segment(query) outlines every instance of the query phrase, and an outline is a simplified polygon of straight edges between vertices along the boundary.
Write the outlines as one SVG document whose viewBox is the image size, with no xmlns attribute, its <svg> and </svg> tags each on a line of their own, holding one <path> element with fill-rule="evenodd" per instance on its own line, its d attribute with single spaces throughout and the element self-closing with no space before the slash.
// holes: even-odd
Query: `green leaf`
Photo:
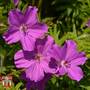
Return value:
<svg viewBox="0 0 90 90">
<path fill-rule="evenodd" d="M 20 82 L 15 86 L 15 90 L 20 90 L 21 85 L 22 87 L 22 82 Z"/>
</svg>

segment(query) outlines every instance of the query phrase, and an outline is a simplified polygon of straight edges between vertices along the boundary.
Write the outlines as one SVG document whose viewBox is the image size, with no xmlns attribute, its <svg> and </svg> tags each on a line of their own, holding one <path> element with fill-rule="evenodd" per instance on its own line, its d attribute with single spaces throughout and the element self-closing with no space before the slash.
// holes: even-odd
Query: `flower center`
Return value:
<svg viewBox="0 0 90 90">
<path fill-rule="evenodd" d="M 35 57 L 36 60 L 40 61 L 42 56 L 41 54 L 37 54 Z"/>
<path fill-rule="evenodd" d="M 63 60 L 62 60 L 60 64 L 62 67 L 66 67 L 68 65 L 67 61 Z"/>
<path fill-rule="evenodd" d="M 23 24 L 20 26 L 20 30 L 25 32 L 26 30 L 27 32 L 28 26 L 24 24 Z"/>
</svg>

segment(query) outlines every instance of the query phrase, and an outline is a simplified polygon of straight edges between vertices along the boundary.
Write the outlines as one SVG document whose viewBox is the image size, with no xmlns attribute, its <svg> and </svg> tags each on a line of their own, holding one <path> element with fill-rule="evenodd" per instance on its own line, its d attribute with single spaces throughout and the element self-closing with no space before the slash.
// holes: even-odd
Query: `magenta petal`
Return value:
<svg viewBox="0 0 90 90">
<path fill-rule="evenodd" d="M 24 55 L 22 50 L 20 50 L 16 52 L 14 58 L 16 60 L 18 60 L 24 58 Z"/>
<path fill-rule="evenodd" d="M 60 67 L 57 74 L 60 75 L 65 75 L 67 73 L 67 69 L 64 67 Z"/>
<path fill-rule="evenodd" d="M 30 81 L 29 80 L 26 84 L 26 90 L 30 90 L 32 86 Z"/>
<path fill-rule="evenodd" d="M 87 27 L 90 27 L 90 19 L 89 19 L 86 24 Z"/>
<path fill-rule="evenodd" d="M 46 24 L 41 24 L 40 23 L 33 25 L 31 28 L 31 29 L 29 33 L 32 37 L 37 38 L 43 37 L 44 35 L 48 30 L 48 28 Z"/>
<path fill-rule="evenodd" d="M 54 39 L 50 36 L 47 37 L 47 42 L 45 44 L 43 48 L 43 53 L 44 55 L 48 53 L 48 52 L 52 47 L 52 46 L 54 43 Z"/>
<path fill-rule="evenodd" d="M 38 82 L 35 82 L 28 80 L 26 84 L 26 90 L 34 89 L 34 90 L 38 89 L 36 90 L 45 90 L 45 88 L 46 84 L 51 77 L 51 75 L 47 74 L 46 74 L 44 78 Z"/>
<path fill-rule="evenodd" d="M 25 35 L 27 36 L 23 36 L 21 40 L 21 43 L 24 50 L 28 51 L 32 51 L 34 49 L 35 43 L 35 39 L 29 35 Z"/>
<path fill-rule="evenodd" d="M 37 39 L 35 45 L 37 47 L 35 47 L 39 54 L 40 53 L 44 55 L 46 55 L 46 54 L 48 51 L 52 46 L 52 45 L 54 42 L 53 38 L 50 36 L 46 36 L 45 38 L 41 39 Z"/>
<path fill-rule="evenodd" d="M 54 58 L 55 59 L 60 62 L 61 60 L 65 60 L 66 50 L 66 49 L 67 48 L 65 44 L 63 47 L 61 47 L 56 44 L 54 44 L 52 48 L 49 52 L 50 56 Z"/>
<path fill-rule="evenodd" d="M 79 57 L 75 59 L 70 62 L 71 65 L 81 65 L 85 64 L 85 63 L 87 59 L 86 57 Z"/>
<path fill-rule="evenodd" d="M 16 7 L 17 4 L 18 6 L 19 1 L 20 0 L 13 0 L 13 1 Z"/>
<path fill-rule="evenodd" d="M 42 54 L 43 50 L 43 46 L 42 45 L 38 45 L 37 48 L 38 53 Z"/>
<path fill-rule="evenodd" d="M 42 60 L 40 64 L 42 67 L 45 73 L 55 73 L 56 70 L 49 67 L 49 60 Z"/>
<path fill-rule="evenodd" d="M 77 57 L 78 54 L 77 49 L 76 43 L 72 40 L 67 40 L 65 44 L 66 46 L 66 55 L 65 60 L 69 60 L 69 61 Z"/>
<path fill-rule="evenodd" d="M 24 59 L 23 51 L 21 50 L 19 50 L 15 55 L 14 57 L 15 61 L 16 62 L 14 62 L 17 68 L 27 68 L 35 62 L 32 60 L 29 61 L 29 60 Z"/>
<path fill-rule="evenodd" d="M 72 67 L 68 68 L 68 76 L 73 80 L 80 81 L 83 77 L 83 73 L 80 67 L 74 66 L 70 66 Z"/>
<path fill-rule="evenodd" d="M 20 39 L 20 32 L 17 30 L 9 30 L 11 31 L 7 31 L 4 35 L 3 37 L 8 44 L 10 44 L 18 42 Z"/>
<path fill-rule="evenodd" d="M 38 90 L 45 90 L 45 88 L 46 84 L 51 77 L 51 75 L 47 74 L 46 74 L 44 78 L 40 81 L 36 83 L 37 85 Z M 34 86 L 35 86 L 35 85 L 34 84 Z"/>
<path fill-rule="evenodd" d="M 20 26 L 23 16 L 23 14 L 19 11 L 21 10 L 15 9 L 16 10 L 11 10 L 9 13 L 8 22 L 11 27 L 12 25 L 15 26 Z"/>
<path fill-rule="evenodd" d="M 30 79 L 31 81 L 35 81 L 36 82 L 42 80 L 44 77 L 44 72 L 42 68 L 43 67 L 40 67 L 39 63 L 36 63 L 32 65 L 26 70 L 26 77 Z"/>
<path fill-rule="evenodd" d="M 54 59 L 59 60 L 60 58 L 60 47 L 56 44 L 54 44 L 52 48 L 52 49 L 49 50 L 49 55 L 52 57 L 54 57 Z"/>
<path fill-rule="evenodd" d="M 34 63 L 32 60 L 30 61 L 24 59 L 20 59 L 16 61 L 15 60 L 15 64 L 17 68 L 27 68 L 32 64 Z"/>
<path fill-rule="evenodd" d="M 29 6 L 26 11 L 24 15 L 25 15 L 25 23 L 30 25 L 31 26 L 35 24 L 38 20 L 37 17 L 37 13 L 38 9 L 35 7 Z"/>
</svg>

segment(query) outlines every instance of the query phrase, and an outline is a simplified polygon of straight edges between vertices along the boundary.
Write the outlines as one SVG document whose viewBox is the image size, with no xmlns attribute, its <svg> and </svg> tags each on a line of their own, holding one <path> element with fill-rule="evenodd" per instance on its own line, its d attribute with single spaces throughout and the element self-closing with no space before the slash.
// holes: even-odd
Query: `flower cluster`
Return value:
<svg viewBox="0 0 90 90">
<path fill-rule="evenodd" d="M 39 22 L 37 14 L 38 9 L 36 7 L 30 6 L 25 10 L 27 11 L 23 12 L 22 12 L 18 9 L 14 9 L 9 12 L 8 22 L 9 24 L 8 30 L 3 36 L 7 44 L 11 44 L 19 42 L 20 44 L 21 42 L 22 49 L 16 52 L 15 57 L 14 55 L 14 60 L 16 67 L 20 69 L 24 69 L 24 73 L 22 73 L 22 77 L 27 80 L 27 90 L 31 89 L 29 88 L 33 88 L 36 90 L 35 88 L 37 88 L 39 90 L 44 90 L 45 84 L 47 81 L 53 74 L 57 76 L 57 77 L 61 76 L 66 75 L 72 79 L 73 80 L 80 81 L 83 77 L 83 73 L 80 67 L 79 66 L 84 64 L 85 63 L 87 59 L 84 52 L 78 52 L 77 50 L 77 46 L 74 40 L 67 40 L 63 46 L 59 46 L 55 43 L 53 38 L 50 36 L 45 34 L 48 32 L 48 27 L 46 24 Z"/>
</svg>

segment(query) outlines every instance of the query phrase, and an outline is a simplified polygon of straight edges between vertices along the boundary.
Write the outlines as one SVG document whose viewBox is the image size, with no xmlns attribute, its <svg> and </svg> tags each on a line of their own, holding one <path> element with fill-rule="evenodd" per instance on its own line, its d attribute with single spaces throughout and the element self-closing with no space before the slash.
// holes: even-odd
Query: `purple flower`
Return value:
<svg viewBox="0 0 90 90">
<path fill-rule="evenodd" d="M 24 14 L 19 10 L 18 9 L 12 10 L 9 12 L 8 23 L 9 21 L 9 28 L 7 32 L 5 33 L 3 37 L 8 44 L 16 43 L 16 42 L 20 41 L 22 45 L 24 50 L 28 50 L 29 51 L 33 50 L 36 39 L 37 39 L 43 36 L 48 30 L 48 29 L 47 25 L 39 22 L 37 16 L 37 8 L 35 7 L 29 6 L 25 12 Z"/>
<path fill-rule="evenodd" d="M 14 58 L 15 60 L 15 64 L 17 68 L 23 68 L 25 69 L 26 77 L 30 79 L 31 81 L 35 81 L 36 82 L 42 80 L 44 77 L 44 73 L 50 73 L 55 72 L 53 71 L 55 70 L 50 68 L 48 63 L 50 62 L 50 56 L 48 56 L 48 52 L 51 47 L 52 47 L 53 41 L 52 37 L 48 36 L 47 38 L 38 40 L 36 41 L 35 50 L 33 51 L 26 51 L 20 50 L 16 53 Z"/>
<path fill-rule="evenodd" d="M 51 74 L 46 74 L 44 78 L 40 81 L 36 82 L 30 81 L 30 80 L 26 78 L 26 74 L 24 72 L 22 75 L 22 79 L 26 80 L 26 90 L 34 90 L 32 89 L 37 90 L 45 90 L 45 88 L 46 84 L 51 77 L 52 77 Z"/>
<path fill-rule="evenodd" d="M 57 74 L 55 75 L 63 75 L 67 74 L 71 79 L 79 81 L 81 81 L 79 80 L 83 78 L 83 73 L 80 67 L 78 66 L 81 65 L 82 65 L 86 62 L 87 58 L 85 57 L 85 53 L 83 52 L 79 52 L 77 51 L 77 47 L 75 42 L 71 40 L 67 40 L 63 47 L 60 47 L 56 45 L 53 45 L 53 50 L 52 48 L 49 52 L 51 57 L 55 58 L 51 61 L 55 63 L 55 67 L 57 71 Z"/>
<path fill-rule="evenodd" d="M 90 18 L 86 24 L 87 27 L 90 27 Z"/>
<path fill-rule="evenodd" d="M 20 0 L 13 0 L 13 1 L 16 7 L 18 5 L 19 1 Z"/>
</svg>

